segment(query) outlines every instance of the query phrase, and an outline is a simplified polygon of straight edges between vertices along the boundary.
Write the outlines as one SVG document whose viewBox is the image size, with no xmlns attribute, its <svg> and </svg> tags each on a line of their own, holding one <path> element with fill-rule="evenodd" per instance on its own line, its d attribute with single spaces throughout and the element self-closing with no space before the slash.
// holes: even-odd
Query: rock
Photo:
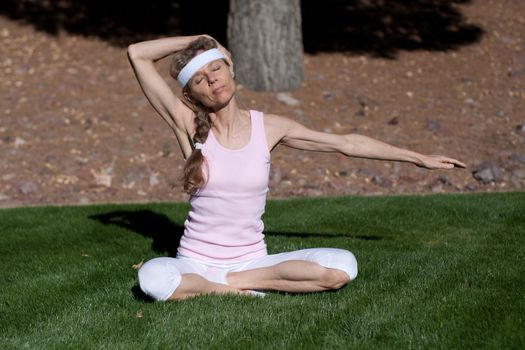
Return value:
<svg viewBox="0 0 525 350">
<path fill-rule="evenodd" d="M 297 183 L 297 186 L 302 187 L 306 186 L 307 182 L 306 179 L 302 178 L 301 178 L 297 181 L 296 185 Z"/>
<path fill-rule="evenodd" d="M 427 129 L 435 133 L 436 133 L 440 132 L 441 128 L 441 125 L 439 121 L 432 119 L 428 118 L 430 119 L 427 119 L 427 126 L 426 124 Z"/>
<path fill-rule="evenodd" d="M 159 184 L 161 182 L 158 179 L 157 173 L 151 172 L 150 171 L 149 179 L 149 183 L 150 187 L 153 187 Z"/>
<path fill-rule="evenodd" d="M 107 187 L 111 187 L 112 177 L 113 165 L 111 165 L 107 167 L 100 170 L 101 171 L 96 171 L 92 169 L 91 172 L 94 178 L 95 178 L 95 182 L 97 185 L 101 185 Z"/>
<path fill-rule="evenodd" d="M 465 188 L 466 190 L 471 191 L 476 191 L 478 189 L 478 185 L 473 183 L 466 185 Z"/>
<path fill-rule="evenodd" d="M 520 124 L 515 127 L 516 132 L 521 133 L 525 133 L 525 124 Z"/>
<path fill-rule="evenodd" d="M 368 108 L 368 104 L 365 98 L 361 96 L 358 95 L 356 98 L 359 104 L 362 109 L 366 109 Z"/>
<path fill-rule="evenodd" d="M 282 172 L 280 168 L 278 167 L 272 167 L 270 172 L 269 183 L 270 181 L 270 186 L 273 186 L 279 184 L 282 180 Z"/>
<path fill-rule="evenodd" d="M 505 112 L 501 110 L 500 109 L 497 113 L 496 111 L 496 116 L 501 118 L 502 117 L 506 116 L 505 115 Z"/>
<path fill-rule="evenodd" d="M 398 117 L 394 117 L 388 121 L 388 124 L 394 126 L 399 124 L 399 120 Z"/>
<path fill-rule="evenodd" d="M 517 178 L 520 179 L 525 179 L 525 169 L 516 169 L 512 171 L 512 175 Z"/>
<path fill-rule="evenodd" d="M 10 199 L 10 197 L 2 193 L 0 193 L 0 202 L 2 201 L 6 201 Z"/>
<path fill-rule="evenodd" d="M 372 182 L 378 186 L 385 188 L 391 188 L 393 184 L 393 182 L 389 179 L 384 179 L 380 176 L 378 175 L 374 175 L 371 180 Z"/>
<path fill-rule="evenodd" d="M 511 160 L 516 161 L 523 163 L 525 163 L 525 154 L 520 155 L 514 154 L 515 155 L 511 155 L 510 158 Z"/>
<path fill-rule="evenodd" d="M 364 176 L 369 177 L 379 176 L 379 174 L 375 170 L 367 168 L 360 168 L 356 171 L 356 175 Z"/>
<path fill-rule="evenodd" d="M 334 91 L 323 91 L 322 94 L 322 98 L 325 100 L 333 100 L 337 95 L 338 94 Z"/>
<path fill-rule="evenodd" d="M 366 115 L 366 114 L 365 110 L 362 109 L 360 110 L 356 112 L 355 111 L 355 116 L 361 117 L 365 117 Z"/>
<path fill-rule="evenodd" d="M 448 177 L 444 175 L 440 175 L 437 179 L 436 182 L 440 183 L 444 185 L 451 186 L 453 185 L 453 182 Z"/>
<path fill-rule="evenodd" d="M 122 183 L 122 187 L 128 189 L 133 189 L 138 181 L 140 181 L 143 177 L 142 173 L 138 171 L 131 171 L 126 174 L 123 178 Z"/>
<path fill-rule="evenodd" d="M 173 150 L 172 144 L 166 143 L 162 145 L 162 157 L 168 157 L 172 154 Z"/>
<path fill-rule="evenodd" d="M 38 190 L 38 186 L 32 181 L 26 181 L 19 186 L 18 189 L 22 194 L 26 195 L 37 191 Z"/>
<path fill-rule="evenodd" d="M 473 177 L 477 180 L 485 184 L 491 183 L 492 182 L 496 182 L 501 180 L 501 170 L 496 164 L 492 163 L 482 163 L 477 169 L 473 171 Z"/>
<path fill-rule="evenodd" d="M 292 96 L 288 93 L 278 93 L 277 95 L 277 99 L 278 101 L 290 106 L 296 106 L 300 104 L 301 102 L 297 99 Z"/>
<path fill-rule="evenodd" d="M 16 137 L 14 141 L 14 147 L 17 149 L 21 146 L 26 144 L 27 142 L 23 139 L 19 137 Z"/>
<path fill-rule="evenodd" d="M 4 181 L 8 181 L 14 178 L 16 175 L 12 173 L 8 173 L 10 174 L 6 174 L 2 176 L 2 180 Z"/>
</svg>

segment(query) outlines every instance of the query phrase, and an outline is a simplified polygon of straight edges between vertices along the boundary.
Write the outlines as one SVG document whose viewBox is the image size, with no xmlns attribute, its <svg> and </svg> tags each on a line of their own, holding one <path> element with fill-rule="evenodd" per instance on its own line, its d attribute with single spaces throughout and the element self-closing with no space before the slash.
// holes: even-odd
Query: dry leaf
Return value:
<svg viewBox="0 0 525 350">
<path fill-rule="evenodd" d="M 132 265 L 132 268 L 135 270 L 139 270 L 142 266 L 144 264 L 144 260 L 143 259 L 137 264 Z"/>
</svg>

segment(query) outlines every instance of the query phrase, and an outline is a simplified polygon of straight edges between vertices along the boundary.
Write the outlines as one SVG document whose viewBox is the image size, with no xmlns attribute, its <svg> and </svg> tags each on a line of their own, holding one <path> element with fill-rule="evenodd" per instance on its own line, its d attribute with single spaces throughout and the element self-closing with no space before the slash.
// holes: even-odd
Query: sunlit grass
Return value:
<svg viewBox="0 0 525 350">
<path fill-rule="evenodd" d="M 249 348 L 338 349 L 359 348 L 523 348 L 525 344 L 525 248 L 525 193 L 385 197 L 355 197 L 269 201 L 265 217 L 268 247 L 271 253 L 311 247 L 337 247 L 352 250 L 359 261 L 360 275 L 354 282 L 338 292 L 301 295 L 270 293 L 265 299 L 229 296 L 201 297 L 178 303 L 150 303 L 143 300 L 136 287 L 136 272 L 130 267 L 141 260 L 172 253 L 188 207 L 184 204 L 116 205 L 75 207 L 43 207 L 0 210 L 0 348 L 126 348 L 244 349 Z"/>
</svg>

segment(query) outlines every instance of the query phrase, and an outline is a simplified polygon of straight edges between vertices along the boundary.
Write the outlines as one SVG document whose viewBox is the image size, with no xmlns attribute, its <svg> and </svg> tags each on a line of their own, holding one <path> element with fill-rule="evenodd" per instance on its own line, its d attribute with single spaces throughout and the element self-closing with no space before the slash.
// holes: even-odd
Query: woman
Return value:
<svg viewBox="0 0 525 350">
<path fill-rule="evenodd" d="M 179 300 L 198 295 L 230 293 L 264 295 L 257 290 L 273 290 L 293 292 L 309 292 L 339 289 L 357 276 L 357 261 L 350 251 L 332 248 L 316 248 L 272 255 L 268 255 L 264 241 L 262 217 L 266 199 L 271 151 L 279 144 L 310 151 L 338 152 L 347 156 L 408 162 L 431 169 L 461 167 L 466 166 L 457 160 L 441 156 L 428 156 L 394 147 L 361 135 L 335 135 L 311 130 L 292 120 L 275 115 L 240 109 L 235 98 L 235 85 L 232 62 L 227 51 L 209 36 L 190 36 L 159 39 L 129 45 L 128 56 L 142 90 L 152 105 L 174 131 L 186 162 L 184 173 L 184 188 L 190 195 L 191 208 L 185 223 L 185 230 L 176 258 L 164 257 L 152 259 L 144 264 L 138 272 L 141 289 L 155 300 Z M 182 86 L 182 96 L 178 99 L 156 70 L 154 62 L 174 53 L 170 73 Z"/>
</svg>

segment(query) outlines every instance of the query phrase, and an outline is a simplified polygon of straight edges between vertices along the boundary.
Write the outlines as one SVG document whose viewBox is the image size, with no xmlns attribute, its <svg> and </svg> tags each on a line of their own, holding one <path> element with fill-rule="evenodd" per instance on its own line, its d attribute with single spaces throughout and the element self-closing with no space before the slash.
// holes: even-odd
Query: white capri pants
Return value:
<svg viewBox="0 0 525 350">
<path fill-rule="evenodd" d="M 171 296 L 179 285 L 183 274 L 197 274 L 213 282 L 226 284 L 226 273 L 242 271 L 271 266 L 290 260 L 299 260 L 313 262 L 327 268 L 339 269 L 347 273 L 351 280 L 356 278 L 358 271 L 356 259 L 352 253 L 346 250 L 334 248 L 312 248 L 295 251 L 269 255 L 257 259 L 235 263 L 212 263 L 179 256 L 175 258 L 167 257 L 154 258 L 145 263 L 138 272 L 138 276 L 140 287 L 144 293 L 158 301 L 165 301 Z"/>
</svg>

